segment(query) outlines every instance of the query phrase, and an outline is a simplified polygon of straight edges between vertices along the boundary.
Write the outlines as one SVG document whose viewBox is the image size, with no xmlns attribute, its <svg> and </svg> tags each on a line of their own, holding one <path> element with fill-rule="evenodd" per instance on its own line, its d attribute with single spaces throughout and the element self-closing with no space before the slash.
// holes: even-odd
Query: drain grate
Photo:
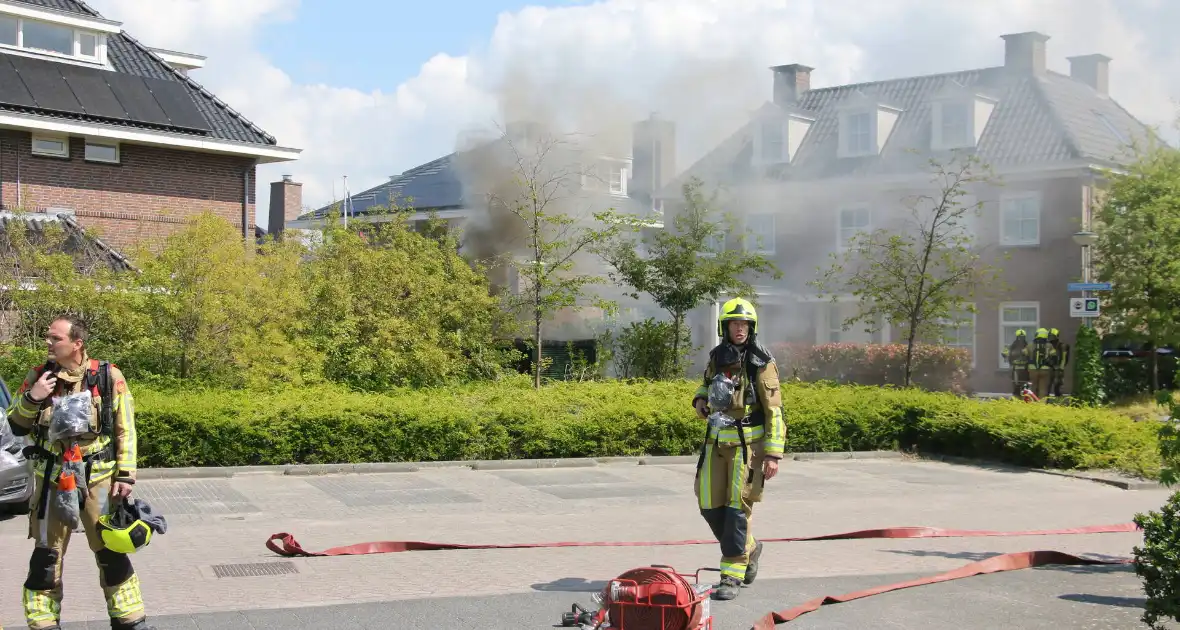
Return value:
<svg viewBox="0 0 1180 630">
<path fill-rule="evenodd" d="M 291 574 L 297 574 L 298 570 L 292 562 L 272 562 L 268 563 L 245 563 L 212 565 L 212 569 L 216 578 L 252 577 Z"/>
</svg>

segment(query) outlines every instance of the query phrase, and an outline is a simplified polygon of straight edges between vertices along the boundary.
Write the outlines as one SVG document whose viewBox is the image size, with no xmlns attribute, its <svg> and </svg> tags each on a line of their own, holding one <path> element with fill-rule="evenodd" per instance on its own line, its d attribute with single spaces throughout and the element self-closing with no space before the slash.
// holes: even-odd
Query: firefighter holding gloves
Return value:
<svg viewBox="0 0 1180 630">
<path fill-rule="evenodd" d="M 695 491 L 701 513 L 721 546 L 721 579 L 714 593 L 714 599 L 729 600 L 737 596 L 742 584 L 751 584 L 756 576 L 763 544 L 752 536 L 750 525 L 754 503 L 761 502 L 765 481 L 775 477 L 785 449 L 785 427 L 781 406 L 779 374 L 772 354 L 757 341 L 757 315 L 752 303 L 737 297 L 721 307 L 718 328 L 721 343 L 710 352 L 702 384 L 695 394 L 692 403 L 698 414 L 708 420 L 706 435 L 697 469 Z"/>
<path fill-rule="evenodd" d="M 35 542 L 22 591 L 22 603 L 30 630 L 58 629 L 63 592 L 62 570 L 65 551 L 76 526 L 80 525 L 98 565 L 100 581 L 112 630 L 153 630 L 146 623 L 139 580 L 128 556 L 149 542 L 153 530 L 162 532 L 165 526 L 161 517 L 151 521 L 146 503 L 130 500 L 136 479 L 137 447 L 133 399 L 122 372 L 112 364 L 89 358 L 86 347 L 87 331 L 81 320 L 62 316 L 51 323 L 47 332 L 48 362 L 29 371 L 8 410 L 8 422 L 16 435 L 30 435 L 34 445 L 26 449 L 35 470 L 35 493 L 31 502 L 29 535 Z"/>
</svg>

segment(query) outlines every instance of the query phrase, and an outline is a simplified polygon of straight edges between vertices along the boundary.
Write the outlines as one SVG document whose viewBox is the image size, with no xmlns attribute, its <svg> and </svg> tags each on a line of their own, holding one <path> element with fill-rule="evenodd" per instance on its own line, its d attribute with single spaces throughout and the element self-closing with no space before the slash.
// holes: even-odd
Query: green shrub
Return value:
<svg viewBox="0 0 1180 630">
<path fill-rule="evenodd" d="M 513 377 L 497 383 L 442 389 L 398 390 L 385 394 L 354 393 L 332 385 L 276 392 L 136 390 L 141 466 L 159 467 L 661 455 L 691 455 L 698 446 L 705 427 L 689 405 L 695 381 L 556 383 L 537 392 L 526 377 Z M 1033 405 L 1014 401 L 983 402 L 946 394 L 886 388 L 787 383 L 782 389 L 790 452 L 898 449 L 993 459 L 1023 465 L 1068 468 L 1114 468 L 1150 477 L 1158 475 L 1159 463 L 1155 430 L 1109 411 Z"/>
<path fill-rule="evenodd" d="M 1159 512 L 1151 511 L 1145 514 L 1137 514 L 1133 520 L 1144 532 L 1143 545 L 1133 547 L 1135 572 L 1143 582 L 1146 601 L 1141 620 L 1153 629 L 1162 629 L 1161 620 L 1180 620 L 1180 565 L 1176 561 L 1176 541 L 1180 539 L 1180 491 L 1171 495 Z"/>
<path fill-rule="evenodd" d="M 903 385 L 904 379 L 906 344 L 829 343 L 820 345 L 790 344 L 774 344 L 772 348 L 784 377 L 808 382 L 827 381 L 843 384 L 874 385 Z M 913 384 L 926 390 L 958 392 L 965 392 L 971 360 L 967 351 L 955 347 L 923 344 L 914 346 L 912 377 Z"/>
<path fill-rule="evenodd" d="M 1092 327 L 1083 326 L 1078 329 L 1074 361 L 1074 391 L 1073 398 L 1081 402 L 1092 404 L 1100 404 L 1106 401 L 1109 397 L 1104 385 L 1105 380 L 1104 367 L 1102 360 L 1101 341 L 1097 333 Z"/>
</svg>

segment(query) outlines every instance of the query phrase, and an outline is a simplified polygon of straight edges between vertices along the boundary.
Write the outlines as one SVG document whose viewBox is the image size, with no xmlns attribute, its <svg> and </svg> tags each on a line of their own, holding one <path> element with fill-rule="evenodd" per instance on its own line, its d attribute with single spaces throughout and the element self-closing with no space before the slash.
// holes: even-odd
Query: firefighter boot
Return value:
<svg viewBox="0 0 1180 630">
<path fill-rule="evenodd" d="M 133 622 L 129 623 L 115 619 L 111 619 L 111 626 L 112 630 L 158 630 L 154 627 L 147 624 L 146 619 L 142 618 Z"/>
<path fill-rule="evenodd" d="M 741 582 L 738 578 L 727 575 L 723 575 L 713 594 L 713 599 L 720 600 L 732 600 L 738 596 L 741 586 Z"/>
<path fill-rule="evenodd" d="M 763 549 L 763 542 L 757 541 L 754 549 L 749 555 L 749 559 L 743 581 L 746 585 L 752 584 L 757 576 L 759 559 Z"/>
</svg>

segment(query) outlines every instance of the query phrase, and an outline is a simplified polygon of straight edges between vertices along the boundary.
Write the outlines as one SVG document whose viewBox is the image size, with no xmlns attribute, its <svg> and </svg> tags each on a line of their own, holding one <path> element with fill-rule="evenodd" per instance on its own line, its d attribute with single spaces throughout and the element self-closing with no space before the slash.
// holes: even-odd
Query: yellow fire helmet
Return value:
<svg viewBox="0 0 1180 630">
<path fill-rule="evenodd" d="M 753 304 L 742 298 L 734 298 L 724 303 L 720 310 L 720 315 L 718 323 L 718 336 L 724 339 L 726 322 L 731 321 L 745 321 L 750 322 L 750 335 L 753 336 L 756 331 L 757 321 L 757 314 Z"/>
<path fill-rule="evenodd" d="M 150 506 L 144 501 L 137 499 L 131 502 L 122 501 L 114 511 L 99 517 L 97 529 L 106 548 L 117 553 L 132 554 L 145 547 L 149 544 L 154 533 L 167 533 L 167 523 L 163 516 L 154 514 Z"/>
<path fill-rule="evenodd" d="M 1036 332 L 1036 339 L 1047 339 L 1049 334 L 1048 330 L 1045 328 L 1038 328 Z"/>
</svg>

